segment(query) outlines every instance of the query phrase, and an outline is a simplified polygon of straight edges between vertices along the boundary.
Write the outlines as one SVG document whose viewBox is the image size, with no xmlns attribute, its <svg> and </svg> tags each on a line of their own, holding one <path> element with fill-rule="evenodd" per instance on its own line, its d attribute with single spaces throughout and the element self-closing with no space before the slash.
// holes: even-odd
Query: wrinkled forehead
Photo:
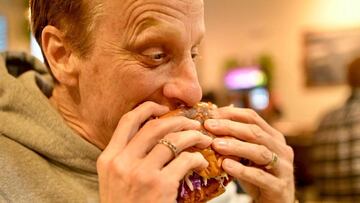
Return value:
<svg viewBox="0 0 360 203">
<path fill-rule="evenodd" d="M 203 0 L 105 0 L 105 12 L 114 16 L 121 17 L 116 20 L 120 23 L 125 27 L 130 25 L 135 24 L 139 21 L 150 16 L 163 18 L 164 19 L 176 20 L 183 21 L 187 19 L 192 19 L 194 20 L 203 18 Z"/>
</svg>

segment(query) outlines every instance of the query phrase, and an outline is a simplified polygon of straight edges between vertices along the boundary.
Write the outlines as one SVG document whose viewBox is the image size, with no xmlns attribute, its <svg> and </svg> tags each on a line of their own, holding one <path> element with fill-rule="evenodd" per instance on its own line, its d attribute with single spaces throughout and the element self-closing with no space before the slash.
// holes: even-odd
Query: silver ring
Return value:
<svg viewBox="0 0 360 203">
<path fill-rule="evenodd" d="M 273 168 L 274 168 L 274 167 L 278 160 L 278 156 L 277 154 L 273 152 L 272 154 L 272 158 L 270 162 L 266 165 L 265 166 L 266 169 L 269 170 Z"/>
<path fill-rule="evenodd" d="M 158 144 L 162 144 L 168 147 L 173 153 L 175 157 L 177 157 L 178 153 L 177 147 L 169 141 L 165 139 L 162 139 L 158 141 Z"/>
</svg>

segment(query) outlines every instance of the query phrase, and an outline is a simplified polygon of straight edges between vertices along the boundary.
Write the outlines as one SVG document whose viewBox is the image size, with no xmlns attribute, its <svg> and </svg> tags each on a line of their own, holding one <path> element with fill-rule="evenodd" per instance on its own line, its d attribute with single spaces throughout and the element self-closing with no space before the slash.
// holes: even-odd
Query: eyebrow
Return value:
<svg viewBox="0 0 360 203">
<path fill-rule="evenodd" d="M 160 25 L 161 24 L 160 21 L 157 20 L 153 18 L 148 18 L 141 22 L 141 23 L 136 30 L 135 34 L 136 36 L 140 35 L 143 31 L 151 27 L 155 27 Z"/>
<path fill-rule="evenodd" d="M 133 36 L 131 37 L 130 46 L 133 46 L 137 44 L 143 44 L 144 41 L 148 41 L 148 44 L 154 43 L 158 43 L 161 41 L 170 41 L 171 38 L 174 38 L 181 37 L 181 33 L 177 30 L 166 24 L 153 18 L 148 18 L 144 20 L 135 28 L 135 30 Z M 156 29 L 156 31 L 152 30 L 149 33 L 144 31 L 150 29 Z"/>
<path fill-rule="evenodd" d="M 169 37 L 170 38 L 179 38 L 181 37 L 181 33 L 176 28 L 172 28 L 172 27 L 160 21 L 150 17 L 150 18 L 145 19 L 136 26 L 134 34 L 131 41 L 131 45 L 140 44 L 144 41 L 149 41 L 150 45 L 152 43 L 158 43 L 161 41 L 170 41 Z M 193 47 L 195 47 L 199 45 L 204 37 L 204 33 L 201 33 L 201 35 L 197 37 L 197 38 Z M 149 29 L 152 28 L 159 29 L 156 32 L 152 31 L 143 35 L 144 31 Z"/>
</svg>

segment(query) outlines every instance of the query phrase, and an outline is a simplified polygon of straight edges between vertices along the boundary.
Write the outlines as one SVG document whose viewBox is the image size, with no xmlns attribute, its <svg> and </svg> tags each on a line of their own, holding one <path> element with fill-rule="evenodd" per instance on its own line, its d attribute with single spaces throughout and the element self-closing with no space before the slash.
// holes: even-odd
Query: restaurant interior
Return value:
<svg viewBox="0 0 360 203">
<path fill-rule="evenodd" d="M 196 62 L 198 75 L 203 91 L 203 100 L 215 103 L 219 106 L 233 105 L 238 107 L 251 108 L 255 110 L 274 127 L 285 135 L 288 144 L 293 147 L 295 154 L 296 195 L 300 202 L 310 202 L 318 200 L 311 167 L 312 142 L 321 120 L 326 113 L 341 106 L 348 98 L 350 90 L 346 83 L 346 66 L 356 57 L 360 56 L 360 0 L 299 0 L 295 1 L 279 0 L 223 0 L 205 0 L 205 12 L 206 34 L 201 46 L 200 55 Z M 29 52 L 42 60 L 41 52 L 36 42 L 30 33 L 28 21 L 28 0 L 0 0 L 0 51 L 8 50 Z"/>
</svg>

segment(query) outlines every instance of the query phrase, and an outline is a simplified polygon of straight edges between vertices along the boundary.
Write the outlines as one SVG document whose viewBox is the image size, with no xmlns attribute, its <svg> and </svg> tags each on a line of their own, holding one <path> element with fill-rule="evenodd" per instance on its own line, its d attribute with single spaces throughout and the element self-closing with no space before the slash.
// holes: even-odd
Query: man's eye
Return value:
<svg viewBox="0 0 360 203">
<path fill-rule="evenodd" d="M 165 59 L 166 58 L 166 54 L 164 53 L 154 53 L 156 54 L 148 55 L 149 58 L 155 61 L 159 62 Z"/>
<path fill-rule="evenodd" d="M 192 48 L 191 52 L 191 56 L 194 61 L 198 58 L 199 54 L 199 48 L 196 46 Z"/>
<path fill-rule="evenodd" d="M 194 61 L 198 56 L 200 54 L 196 53 L 192 53 L 191 56 Z"/>
</svg>

